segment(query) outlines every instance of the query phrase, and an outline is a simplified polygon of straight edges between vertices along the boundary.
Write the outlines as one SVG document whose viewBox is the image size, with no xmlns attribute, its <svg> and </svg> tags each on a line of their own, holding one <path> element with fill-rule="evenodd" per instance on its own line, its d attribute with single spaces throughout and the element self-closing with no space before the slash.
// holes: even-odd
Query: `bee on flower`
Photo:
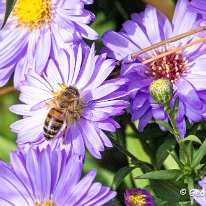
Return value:
<svg viewBox="0 0 206 206">
<path fill-rule="evenodd" d="M 43 145 L 52 144 L 58 140 L 72 148 L 73 152 L 83 155 L 85 154 L 85 146 L 94 157 L 101 158 L 100 151 L 103 151 L 105 146 L 111 147 L 112 145 L 109 139 L 105 134 L 104 131 L 114 132 L 120 125 L 110 117 L 120 115 L 124 113 L 124 109 L 128 107 L 129 103 L 123 100 L 128 92 L 118 89 L 127 82 L 127 79 L 121 78 L 106 80 L 115 67 L 116 61 L 106 59 L 106 54 L 99 55 L 95 56 L 95 50 L 94 45 L 90 48 L 84 49 L 84 54 L 81 46 L 73 46 L 66 52 L 61 49 L 59 57 L 59 63 L 55 63 L 51 58 L 49 61 L 45 73 L 41 76 L 32 71 L 27 74 L 23 83 L 20 87 L 20 99 L 24 104 L 15 105 L 10 108 L 12 112 L 22 115 L 24 118 L 11 125 L 12 130 L 18 134 L 17 142 L 21 148 L 29 144 L 38 145 Z M 28 136 L 32 136 L 31 140 Z"/>
</svg>

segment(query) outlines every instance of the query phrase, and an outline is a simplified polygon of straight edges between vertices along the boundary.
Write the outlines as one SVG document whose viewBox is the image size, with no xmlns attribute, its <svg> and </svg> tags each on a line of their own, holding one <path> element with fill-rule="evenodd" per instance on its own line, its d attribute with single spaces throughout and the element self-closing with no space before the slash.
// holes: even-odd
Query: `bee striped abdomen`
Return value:
<svg viewBox="0 0 206 206">
<path fill-rule="evenodd" d="M 56 108 L 52 108 L 49 112 L 47 116 L 45 121 L 43 130 L 44 132 L 44 136 L 46 140 L 50 140 L 53 139 L 60 130 L 64 122 L 63 115 L 63 111 L 55 109 Z"/>
</svg>

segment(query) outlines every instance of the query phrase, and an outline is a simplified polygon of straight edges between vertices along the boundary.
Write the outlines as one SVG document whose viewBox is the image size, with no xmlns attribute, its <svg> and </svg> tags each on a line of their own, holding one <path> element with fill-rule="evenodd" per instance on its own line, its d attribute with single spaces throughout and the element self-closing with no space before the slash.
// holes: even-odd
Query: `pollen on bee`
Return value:
<svg viewBox="0 0 206 206">
<path fill-rule="evenodd" d="M 58 83 L 59 87 L 63 90 L 65 90 L 67 87 L 67 85 L 65 84 Z"/>
<path fill-rule="evenodd" d="M 67 87 L 67 85 L 65 84 L 58 83 L 58 85 L 60 88 L 60 89 L 56 91 L 52 91 L 52 95 L 55 97 L 58 96 L 61 91 L 66 89 Z"/>
<path fill-rule="evenodd" d="M 49 102 L 47 105 L 48 108 L 52 108 L 53 107 L 53 103 Z"/>
<path fill-rule="evenodd" d="M 58 92 L 53 91 L 52 94 L 54 96 L 58 96 L 59 92 L 57 91 Z"/>
</svg>

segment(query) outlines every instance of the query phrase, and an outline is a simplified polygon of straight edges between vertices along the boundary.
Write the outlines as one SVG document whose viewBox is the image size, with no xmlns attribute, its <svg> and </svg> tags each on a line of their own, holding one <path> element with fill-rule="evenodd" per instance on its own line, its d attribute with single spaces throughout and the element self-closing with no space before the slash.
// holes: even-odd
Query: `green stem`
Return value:
<svg viewBox="0 0 206 206">
<path fill-rule="evenodd" d="M 119 150 L 121 152 L 127 156 L 131 158 L 131 162 L 137 167 L 139 167 L 144 171 L 151 171 L 151 169 L 147 164 L 143 162 L 138 159 L 131 153 L 119 144 L 118 141 L 117 141 L 113 138 L 111 134 L 109 136 L 111 141 Z"/>
<path fill-rule="evenodd" d="M 175 113 L 172 111 L 171 110 L 169 107 L 164 107 L 165 112 L 167 113 L 171 123 L 174 133 L 175 136 L 178 142 L 180 147 L 180 151 L 181 151 L 185 154 L 187 154 L 187 150 L 186 149 L 184 143 L 181 139 L 176 123 L 175 118 L 176 120 L 176 113 Z"/>
<path fill-rule="evenodd" d="M 173 114 L 171 114 L 171 112 L 166 113 L 168 114 L 171 124 L 173 128 L 175 137 L 177 138 L 179 144 L 181 142 L 181 138 L 176 124 L 175 118 Z"/>
</svg>

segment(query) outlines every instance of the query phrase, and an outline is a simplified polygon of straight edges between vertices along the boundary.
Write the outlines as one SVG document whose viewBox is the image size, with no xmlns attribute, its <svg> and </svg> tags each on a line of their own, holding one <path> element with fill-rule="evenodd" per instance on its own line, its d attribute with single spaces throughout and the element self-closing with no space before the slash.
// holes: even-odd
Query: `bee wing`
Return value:
<svg viewBox="0 0 206 206">
<path fill-rule="evenodd" d="M 53 100 L 54 99 L 51 98 L 47 99 L 38 103 L 31 107 L 30 111 L 35 111 L 40 109 L 46 107 L 48 103 L 52 102 Z"/>
</svg>

